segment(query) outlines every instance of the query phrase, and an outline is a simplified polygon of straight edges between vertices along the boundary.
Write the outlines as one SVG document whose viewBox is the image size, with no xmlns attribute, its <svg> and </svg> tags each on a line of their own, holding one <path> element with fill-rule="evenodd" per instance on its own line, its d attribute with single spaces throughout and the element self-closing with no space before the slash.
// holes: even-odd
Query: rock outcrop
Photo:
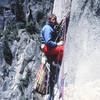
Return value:
<svg viewBox="0 0 100 100">
<path fill-rule="evenodd" d="M 43 98 L 40 94 L 33 92 L 34 82 L 35 76 L 37 72 L 40 65 L 40 55 L 41 57 L 40 45 L 39 36 L 40 30 L 44 23 L 46 19 L 47 14 L 51 12 L 52 10 L 53 5 L 53 1 L 49 0 L 4 0 L 0 0 L 0 100 L 42 100 Z"/>
</svg>

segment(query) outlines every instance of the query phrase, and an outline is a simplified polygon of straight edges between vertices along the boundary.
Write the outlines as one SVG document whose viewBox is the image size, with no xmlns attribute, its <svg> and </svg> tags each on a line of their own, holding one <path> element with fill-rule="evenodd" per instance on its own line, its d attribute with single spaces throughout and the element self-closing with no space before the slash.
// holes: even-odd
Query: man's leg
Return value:
<svg viewBox="0 0 100 100">
<path fill-rule="evenodd" d="M 54 100 L 54 87 L 56 79 L 55 75 L 56 73 L 56 68 L 55 67 L 51 65 L 50 67 L 50 71 L 49 84 L 49 100 Z"/>
<path fill-rule="evenodd" d="M 43 50 L 45 54 L 53 56 L 53 55 L 57 55 L 56 60 L 55 58 L 55 63 L 63 61 L 62 60 L 63 54 L 64 46 L 57 46 L 51 49 L 48 49 L 46 45 L 45 45 L 43 49 Z"/>
<path fill-rule="evenodd" d="M 49 51 L 49 54 L 54 55 L 56 54 L 57 55 L 55 61 L 55 63 L 63 61 L 62 60 L 63 54 L 64 46 L 58 46 Z"/>
</svg>

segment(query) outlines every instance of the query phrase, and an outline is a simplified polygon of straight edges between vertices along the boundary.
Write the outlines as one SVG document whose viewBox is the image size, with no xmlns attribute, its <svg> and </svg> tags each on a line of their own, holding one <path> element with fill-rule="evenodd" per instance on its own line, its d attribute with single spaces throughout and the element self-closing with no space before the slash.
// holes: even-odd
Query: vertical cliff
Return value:
<svg viewBox="0 0 100 100">
<path fill-rule="evenodd" d="M 42 0 L 0 0 L 0 100 L 43 100 L 48 99 L 33 91 L 33 89 L 35 76 L 38 70 L 40 63 L 41 57 L 40 59 L 41 53 L 40 48 L 39 33 L 41 29 L 44 24 L 47 14 L 53 11 L 57 15 L 59 23 L 65 15 L 65 17 L 70 15 L 70 18 L 68 28 L 66 35 L 66 41 L 65 45 L 64 52 L 63 64 L 61 65 L 59 79 L 59 89 L 55 87 L 55 100 L 59 100 L 59 96 L 62 92 L 62 95 L 60 99 L 64 98 L 64 100 L 99 100 L 100 98 L 100 61 L 99 62 L 100 56 L 100 44 L 99 46 L 100 40 L 100 1 L 98 0 Z M 61 84 L 62 77 L 64 80 L 64 84 Z M 60 90 L 61 86 L 63 86 L 63 91 Z M 53 5 L 54 2 L 54 7 Z M 62 75 L 63 72 L 63 77 Z"/>
<path fill-rule="evenodd" d="M 65 69 L 64 70 L 64 93 L 64 100 L 99 100 L 100 96 L 100 91 L 99 93 L 100 87 L 100 60 L 99 62 L 100 56 L 100 44 L 99 46 L 100 40 L 100 1 L 98 0 L 72 0 L 71 8 L 70 19 L 66 40 L 64 55 L 64 67 L 62 64 L 61 70 Z M 62 70 L 60 73 L 60 81 L 62 77 Z M 59 14 L 58 10 L 56 10 L 58 15 L 62 16 L 60 11 L 60 13 Z M 62 2 L 65 1 L 67 2 L 67 0 L 61 0 Z M 63 7 L 59 6 L 62 7 L 59 9 L 63 9 L 64 5 Z M 55 100 L 58 100 L 58 98 L 55 98 Z M 56 2 L 55 6 L 57 4 Z"/>
<path fill-rule="evenodd" d="M 68 17 L 70 15 L 71 9 L 71 1 L 73 0 L 61 0 L 63 1 L 59 0 L 55 0 L 54 3 L 53 9 L 53 13 L 57 15 L 57 19 L 59 23 L 64 17 L 64 16 Z"/>
</svg>

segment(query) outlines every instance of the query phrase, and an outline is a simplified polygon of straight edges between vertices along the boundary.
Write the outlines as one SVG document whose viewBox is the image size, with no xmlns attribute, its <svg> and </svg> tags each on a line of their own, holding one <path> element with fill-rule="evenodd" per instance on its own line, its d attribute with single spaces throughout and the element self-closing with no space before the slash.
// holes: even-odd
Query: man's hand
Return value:
<svg viewBox="0 0 100 100">
<path fill-rule="evenodd" d="M 64 45 L 64 41 L 60 41 L 56 44 L 59 46 Z"/>
</svg>

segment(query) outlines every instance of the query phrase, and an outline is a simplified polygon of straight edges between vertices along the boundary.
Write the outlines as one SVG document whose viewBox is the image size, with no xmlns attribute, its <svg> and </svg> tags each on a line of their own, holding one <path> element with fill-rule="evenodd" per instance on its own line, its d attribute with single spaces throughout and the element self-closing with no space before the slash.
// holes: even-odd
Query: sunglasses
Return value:
<svg viewBox="0 0 100 100">
<path fill-rule="evenodd" d="M 56 20 L 56 18 L 52 18 L 52 20 Z"/>
</svg>

